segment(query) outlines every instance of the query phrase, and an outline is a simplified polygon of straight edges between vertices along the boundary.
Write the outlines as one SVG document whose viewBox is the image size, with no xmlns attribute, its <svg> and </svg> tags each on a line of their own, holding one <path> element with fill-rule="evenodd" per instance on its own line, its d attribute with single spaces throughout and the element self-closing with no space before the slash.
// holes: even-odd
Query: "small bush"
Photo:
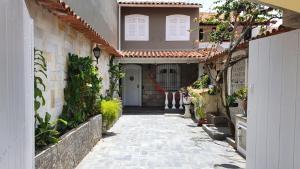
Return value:
<svg viewBox="0 0 300 169">
<path fill-rule="evenodd" d="M 36 118 L 38 123 L 36 128 L 35 129 L 35 145 L 36 149 L 40 149 L 50 144 L 53 144 L 58 142 L 59 140 L 59 131 L 56 130 L 56 126 L 57 122 L 59 122 L 65 125 L 67 125 L 67 122 L 61 119 L 57 119 L 56 121 L 50 122 L 51 116 L 47 111 L 44 118 L 43 118 L 38 115 L 40 114 L 36 114 L 35 117 Z"/>
<path fill-rule="evenodd" d="M 103 120 L 104 126 L 107 130 L 119 116 L 120 112 L 121 114 L 122 106 L 120 100 L 115 99 L 113 100 L 103 100 L 97 105 L 99 105 L 99 109 L 102 114 L 102 115 Z"/>
<path fill-rule="evenodd" d="M 208 75 L 206 74 L 202 74 L 204 75 L 201 75 L 200 79 L 194 82 L 192 86 L 193 86 L 193 88 L 197 89 L 201 89 L 208 88 L 208 87 L 210 83 L 210 79 Z"/>
</svg>

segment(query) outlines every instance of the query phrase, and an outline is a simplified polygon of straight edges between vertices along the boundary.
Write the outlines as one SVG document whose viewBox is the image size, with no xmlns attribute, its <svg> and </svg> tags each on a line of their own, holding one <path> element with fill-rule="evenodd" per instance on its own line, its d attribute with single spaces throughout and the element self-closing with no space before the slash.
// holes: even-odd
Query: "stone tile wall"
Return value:
<svg viewBox="0 0 300 169">
<path fill-rule="evenodd" d="M 87 122 L 80 125 L 80 126 L 65 134 L 60 138 L 61 140 L 56 144 L 51 146 L 45 150 L 39 153 L 35 157 L 35 169 L 72 169 L 76 167 L 79 163 L 91 150 L 97 142 L 101 139 L 102 135 L 102 117 L 103 116 L 99 115 L 92 118 Z"/>
<path fill-rule="evenodd" d="M 47 72 L 48 78 L 43 80 L 46 86 L 46 90 L 44 95 L 46 100 L 46 104 L 40 111 L 41 113 L 48 112 L 52 115 L 52 119 L 56 119 L 61 113 L 64 102 L 64 89 L 66 85 L 67 59 L 68 53 L 73 53 L 77 54 L 81 56 L 92 56 L 92 51 L 93 43 L 89 39 L 85 38 L 83 34 L 77 31 L 64 22 L 62 22 L 55 16 L 42 7 L 37 5 L 34 1 L 29 1 L 28 5 L 30 10 L 30 14 L 34 20 L 34 44 L 35 48 L 42 50 L 46 59 L 47 64 L 48 68 Z M 103 51 L 98 64 L 99 72 L 103 79 L 103 87 L 101 92 L 103 95 L 108 88 L 109 84 L 109 77 L 107 72 L 108 68 L 109 60 L 109 55 Z"/>
</svg>

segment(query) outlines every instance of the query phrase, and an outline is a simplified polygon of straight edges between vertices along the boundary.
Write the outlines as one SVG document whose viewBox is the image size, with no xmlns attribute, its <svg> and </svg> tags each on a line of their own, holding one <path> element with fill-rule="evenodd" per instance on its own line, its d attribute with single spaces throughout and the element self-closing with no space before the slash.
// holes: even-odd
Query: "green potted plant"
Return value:
<svg viewBox="0 0 300 169">
<path fill-rule="evenodd" d="M 98 107 L 99 109 L 102 114 L 103 120 L 103 129 L 104 133 L 110 128 L 119 116 L 122 110 L 122 108 L 121 101 L 117 99 L 113 99 L 111 100 L 102 100 L 98 103 Z"/>
<path fill-rule="evenodd" d="M 244 88 L 241 88 L 235 92 L 236 97 L 240 100 L 241 100 L 243 109 L 244 109 L 245 115 L 247 115 L 247 99 L 248 91 L 246 87 L 242 87 Z"/>
<path fill-rule="evenodd" d="M 235 93 L 233 94 L 228 96 L 227 99 L 227 103 L 229 107 L 238 107 L 238 103 L 236 102 L 237 98 Z"/>
<path fill-rule="evenodd" d="M 191 102 L 193 103 L 194 107 L 195 118 L 198 120 L 198 126 L 202 126 L 202 125 L 207 123 L 205 110 L 205 106 L 203 98 L 204 97 L 200 94 L 195 92 L 191 92 Z"/>
<path fill-rule="evenodd" d="M 192 86 L 194 89 L 201 89 L 208 88 L 210 83 L 210 80 L 209 75 L 208 75 L 204 73 L 204 74 L 201 75 L 200 79 L 194 82 Z"/>
</svg>

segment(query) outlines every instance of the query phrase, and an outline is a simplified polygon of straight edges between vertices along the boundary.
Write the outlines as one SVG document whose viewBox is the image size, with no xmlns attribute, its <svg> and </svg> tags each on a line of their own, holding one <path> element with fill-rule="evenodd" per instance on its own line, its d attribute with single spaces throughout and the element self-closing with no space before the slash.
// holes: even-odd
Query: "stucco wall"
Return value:
<svg viewBox="0 0 300 169">
<path fill-rule="evenodd" d="M 76 13 L 78 15 L 88 22 L 94 29 L 98 32 L 110 43 L 116 48 L 117 48 L 118 40 L 118 11 L 117 0 L 64 0 Z"/>
<path fill-rule="evenodd" d="M 91 56 L 92 54 L 91 50 L 93 45 L 90 40 L 85 38 L 83 34 L 75 30 L 65 23 L 58 20 L 58 18 L 50 13 L 45 9 L 38 5 L 33 1 L 29 1 L 28 5 L 30 9 L 30 13 L 34 20 L 34 44 L 35 48 L 43 51 L 47 64 L 47 74 L 48 78 L 43 80 L 46 86 L 46 90 L 44 94 L 46 102 L 46 105 L 39 111 L 43 116 L 43 113 L 48 112 L 52 115 L 52 119 L 56 119 L 61 113 L 64 102 L 64 89 L 66 85 L 66 81 L 67 63 L 68 53 L 72 53 L 77 54 L 80 56 Z M 109 79 L 107 71 L 108 69 L 109 58 L 107 53 L 103 52 L 102 56 L 100 58 L 98 66 L 100 75 L 103 77 L 103 84 L 102 93 L 104 94 L 106 89 L 108 89 L 108 79 Z"/>
<path fill-rule="evenodd" d="M 191 22 L 190 20 L 190 25 L 191 29 L 198 27 L 198 24 L 192 21 L 194 18 L 198 17 L 199 9 L 195 8 L 141 8 L 143 7 L 136 8 L 126 7 L 122 7 L 121 12 L 121 41 L 122 39 L 121 45 L 121 49 L 190 49 L 195 48 L 194 41 L 199 39 L 199 31 L 195 31 L 191 32 L 190 37 L 190 41 L 166 41 L 165 37 L 166 27 L 166 16 L 174 14 L 181 14 L 190 16 Z M 149 16 L 149 41 L 124 41 L 124 25 L 125 15 L 129 15 L 131 14 L 141 14 Z"/>
</svg>

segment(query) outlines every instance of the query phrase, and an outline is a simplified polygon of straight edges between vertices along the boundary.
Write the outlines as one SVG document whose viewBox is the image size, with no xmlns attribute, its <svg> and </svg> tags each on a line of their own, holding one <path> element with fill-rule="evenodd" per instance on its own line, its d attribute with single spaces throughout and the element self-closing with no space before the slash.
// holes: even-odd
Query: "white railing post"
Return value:
<svg viewBox="0 0 300 169">
<path fill-rule="evenodd" d="M 175 103 L 176 105 L 175 97 L 175 93 L 177 92 L 172 92 L 173 97 L 172 100 L 172 109 L 176 109 Z"/>
<path fill-rule="evenodd" d="M 168 92 L 165 92 L 165 109 L 169 109 L 168 104 Z"/>
<path fill-rule="evenodd" d="M 179 105 L 180 105 L 179 109 L 183 109 L 183 99 L 182 101 L 183 97 L 182 98 L 183 94 L 184 93 L 180 92 L 179 91 L 180 97 Z"/>
</svg>

